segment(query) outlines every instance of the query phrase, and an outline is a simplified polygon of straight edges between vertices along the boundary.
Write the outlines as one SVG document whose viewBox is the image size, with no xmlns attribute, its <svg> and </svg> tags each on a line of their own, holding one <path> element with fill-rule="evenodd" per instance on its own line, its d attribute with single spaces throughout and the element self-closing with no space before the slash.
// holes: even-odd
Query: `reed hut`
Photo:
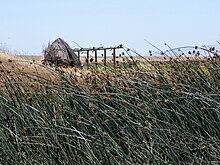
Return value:
<svg viewBox="0 0 220 165">
<path fill-rule="evenodd" d="M 48 46 L 44 51 L 44 57 L 43 64 L 46 64 L 58 66 L 81 66 L 81 63 L 79 58 L 71 48 L 63 39 L 59 38 L 58 38 L 50 44 L 48 44 Z"/>
</svg>

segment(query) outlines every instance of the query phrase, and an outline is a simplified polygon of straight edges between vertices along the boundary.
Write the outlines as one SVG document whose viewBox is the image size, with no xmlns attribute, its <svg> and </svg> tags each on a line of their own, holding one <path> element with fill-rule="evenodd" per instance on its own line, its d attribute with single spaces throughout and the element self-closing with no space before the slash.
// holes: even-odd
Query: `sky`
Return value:
<svg viewBox="0 0 220 165">
<path fill-rule="evenodd" d="M 196 45 L 204 45 L 217 44 L 217 41 L 220 41 L 220 12 L 219 8 L 220 4 L 220 0 L 77 0 L 14 0 L 0 0 L 0 16 L 1 20 L 0 27 L 0 50 L 2 47 L 18 54 L 41 55 L 43 49 L 47 44 L 59 37 L 63 38 L 71 47 L 77 47 L 76 43 L 83 47 L 114 46 L 121 44 L 133 49 L 142 54 L 147 55 L 149 50 L 154 49 L 145 40 L 162 49 L 166 49 L 163 44 L 166 43 L 173 48 L 181 46 Z"/>
</svg>

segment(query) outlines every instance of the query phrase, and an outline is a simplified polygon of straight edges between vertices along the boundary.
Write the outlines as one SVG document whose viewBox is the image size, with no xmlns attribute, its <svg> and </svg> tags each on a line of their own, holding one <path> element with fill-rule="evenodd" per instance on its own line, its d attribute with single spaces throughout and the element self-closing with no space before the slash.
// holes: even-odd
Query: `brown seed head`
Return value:
<svg viewBox="0 0 220 165">
<path fill-rule="evenodd" d="M 160 94 L 160 92 L 157 91 L 156 94 L 158 97 Z"/>
<path fill-rule="evenodd" d="M 204 112 L 205 111 L 205 107 L 203 105 L 200 109 L 200 111 Z"/>
<path fill-rule="evenodd" d="M 204 143 L 202 143 L 199 145 L 199 149 L 202 153 L 206 148 L 206 147 Z"/>
<path fill-rule="evenodd" d="M 29 140 L 28 136 L 23 136 L 22 139 L 24 142 L 28 142 Z"/>
<path fill-rule="evenodd" d="M 108 124 L 110 120 L 109 119 L 105 119 L 107 120 L 102 121 L 102 125 L 107 125 Z"/>
<path fill-rule="evenodd" d="M 29 102 L 31 102 L 32 101 L 32 97 L 28 97 L 27 100 Z"/>
<path fill-rule="evenodd" d="M 22 132 L 27 132 L 27 127 L 23 127 L 22 130 Z"/>
</svg>

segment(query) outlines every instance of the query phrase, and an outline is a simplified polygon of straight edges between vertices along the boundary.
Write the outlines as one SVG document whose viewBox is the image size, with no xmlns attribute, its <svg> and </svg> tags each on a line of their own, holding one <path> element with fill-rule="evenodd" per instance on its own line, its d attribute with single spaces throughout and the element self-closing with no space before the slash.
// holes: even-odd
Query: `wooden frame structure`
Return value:
<svg viewBox="0 0 220 165">
<path fill-rule="evenodd" d="M 100 47 L 84 48 L 76 48 L 72 50 L 77 54 L 79 59 L 80 59 L 81 53 L 83 52 L 85 53 L 86 51 L 87 64 L 89 63 L 90 53 L 91 52 L 95 52 L 95 63 L 98 64 L 98 51 L 103 51 L 103 61 L 104 65 L 106 65 L 107 59 L 107 50 L 112 50 L 113 60 L 113 64 L 116 65 L 116 50 L 119 49 L 124 49 L 123 45 L 121 43 L 119 46 L 113 47 L 109 47 L 103 48 L 105 47 Z"/>
</svg>

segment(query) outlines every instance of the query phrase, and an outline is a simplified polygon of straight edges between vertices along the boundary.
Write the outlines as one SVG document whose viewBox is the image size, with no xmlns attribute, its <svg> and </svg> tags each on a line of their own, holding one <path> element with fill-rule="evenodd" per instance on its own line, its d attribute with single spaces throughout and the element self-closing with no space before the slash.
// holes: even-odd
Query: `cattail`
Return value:
<svg viewBox="0 0 220 165">
<path fill-rule="evenodd" d="M 146 96 L 148 97 L 152 97 L 152 94 L 150 93 Z"/>
<path fill-rule="evenodd" d="M 96 118 L 93 116 L 92 116 L 90 118 L 89 116 L 89 121 L 93 122 L 92 121 Z"/>
<path fill-rule="evenodd" d="M 22 132 L 25 132 L 23 133 L 27 132 L 27 127 L 23 127 L 22 130 Z"/>
<path fill-rule="evenodd" d="M 143 127 L 139 127 L 138 130 L 140 132 L 144 132 L 145 130 L 145 128 Z"/>
<path fill-rule="evenodd" d="M 175 130 L 171 130 L 171 134 L 172 136 L 176 136 L 176 131 Z"/>
<path fill-rule="evenodd" d="M 202 153 L 206 148 L 206 147 L 204 143 L 202 143 L 199 145 L 199 149 Z"/>
<path fill-rule="evenodd" d="M 99 96 L 99 92 L 95 92 L 94 94 L 95 96 Z"/>
<path fill-rule="evenodd" d="M 109 119 L 105 119 L 107 120 L 102 121 L 102 125 L 107 125 L 108 124 L 110 120 Z"/>
<path fill-rule="evenodd" d="M 29 102 L 31 102 L 32 101 L 32 97 L 28 97 L 27 100 Z"/>
<path fill-rule="evenodd" d="M 28 142 L 29 140 L 28 136 L 22 136 L 22 140 L 25 142 Z"/>
<path fill-rule="evenodd" d="M 157 91 L 156 94 L 158 97 L 160 94 L 160 92 Z"/>
<path fill-rule="evenodd" d="M 143 103 L 139 103 L 137 106 L 141 109 L 144 109 L 146 107 Z"/>
<path fill-rule="evenodd" d="M 214 51 L 215 49 L 215 47 L 211 47 L 210 46 L 209 51 Z"/>
<path fill-rule="evenodd" d="M 220 55 L 216 52 L 214 54 L 215 59 L 216 58 Z"/>
<path fill-rule="evenodd" d="M 200 109 L 201 112 L 204 112 L 205 111 L 205 107 L 203 105 Z"/>
<path fill-rule="evenodd" d="M 79 121 L 82 121 L 83 119 L 82 115 L 81 117 L 80 115 L 78 118 Z"/>
<path fill-rule="evenodd" d="M 85 61 L 87 64 L 89 61 L 87 57 Z"/>
</svg>

